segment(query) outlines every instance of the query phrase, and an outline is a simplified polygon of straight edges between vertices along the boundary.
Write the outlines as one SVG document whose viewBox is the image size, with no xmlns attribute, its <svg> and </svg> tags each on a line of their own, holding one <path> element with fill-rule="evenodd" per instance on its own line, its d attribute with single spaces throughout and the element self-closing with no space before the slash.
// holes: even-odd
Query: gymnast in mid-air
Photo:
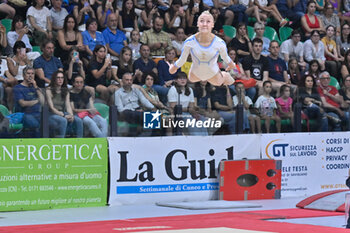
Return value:
<svg viewBox="0 0 350 233">
<path fill-rule="evenodd" d="M 212 30 L 214 26 L 214 17 L 207 11 L 205 11 L 199 16 L 197 24 L 199 32 L 191 36 L 185 41 L 181 55 L 179 59 L 175 63 L 170 65 L 169 70 L 170 74 L 174 74 L 187 60 L 189 53 L 191 53 L 192 63 L 188 77 L 191 82 L 205 81 L 206 80 L 213 85 L 217 86 L 226 85 L 230 85 L 234 83 L 234 80 L 227 71 L 234 69 L 235 65 L 228 55 L 226 44 L 223 40 L 212 33 Z M 221 71 L 217 63 L 219 54 L 227 65 L 226 71 Z"/>
</svg>

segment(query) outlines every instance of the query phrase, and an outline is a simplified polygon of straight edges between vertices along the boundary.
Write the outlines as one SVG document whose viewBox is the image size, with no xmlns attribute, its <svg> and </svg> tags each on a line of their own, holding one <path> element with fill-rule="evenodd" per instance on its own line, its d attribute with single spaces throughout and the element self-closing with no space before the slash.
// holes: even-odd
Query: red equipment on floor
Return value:
<svg viewBox="0 0 350 233">
<path fill-rule="evenodd" d="M 268 199 L 280 199 L 281 193 L 281 174 L 282 160 L 237 160 L 235 161 L 222 161 L 220 165 L 220 192 L 219 199 L 231 201 L 236 200 L 245 200 Z"/>
</svg>

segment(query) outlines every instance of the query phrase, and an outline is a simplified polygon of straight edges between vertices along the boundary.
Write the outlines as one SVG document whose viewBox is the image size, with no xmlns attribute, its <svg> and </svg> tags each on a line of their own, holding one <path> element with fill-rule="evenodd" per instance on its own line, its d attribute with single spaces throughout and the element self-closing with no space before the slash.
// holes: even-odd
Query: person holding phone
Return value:
<svg viewBox="0 0 350 233">
<path fill-rule="evenodd" d="M 180 27 L 185 28 L 186 26 L 186 15 L 182 6 L 182 1 L 180 0 L 173 0 L 171 6 L 170 5 L 170 10 L 165 13 L 165 22 L 167 30 L 166 30 L 169 34 L 170 32 L 170 36 L 173 40 L 175 37 L 175 33 L 177 28 Z"/>
<path fill-rule="evenodd" d="M 142 10 L 141 15 L 141 31 L 148 30 L 152 28 L 154 16 L 157 15 L 159 15 L 158 9 L 156 5 L 153 0 L 146 0 L 145 3 L 144 10 Z"/>
<path fill-rule="evenodd" d="M 17 83 L 23 81 L 23 69 L 28 65 L 30 65 L 30 61 L 28 59 L 26 55 L 26 48 L 24 42 L 20 41 L 18 41 L 14 44 L 13 51 L 14 56 L 10 58 L 10 57 L 7 58 L 7 62 L 10 73 L 14 76 L 17 81 L 14 85 L 19 84 Z"/>
<path fill-rule="evenodd" d="M 188 56 L 191 52 L 192 62 L 188 77 L 191 82 L 205 81 L 206 80 L 215 86 L 230 85 L 234 83 L 234 80 L 228 72 L 220 71 L 217 61 L 219 54 L 224 61 L 228 64 L 226 71 L 228 71 L 235 68 L 235 64 L 228 55 L 226 44 L 222 39 L 214 35 L 212 32 L 214 25 L 214 21 L 213 17 L 208 11 L 204 11 L 200 16 L 197 24 L 199 32 L 189 37 L 185 42 L 182 54 L 178 60 L 174 64 L 170 64 L 169 71 L 170 74 L 174 74 L 187 60 Z"/>
<path fill-rule="evenodd" d="M 101 30 L 107 28 L 108 19 L 109 15 L 113 13 L 119 16 L 119 10 L 117 6 L 117 0 L 103 0 L 101 5 L 97 8 L 97 17 L 99 26 Z"/>
<path fill-rule="evenodd" d="M 85 26 L 84 26 L 89 18 L 96 18 L 95 12 L 94 11 L 90 5 L 89 2 L 89 0 L 79 0 L 78 4 L 75 7 L 74 5 L 73 14 L 76 19 L 78 23 L 79 29 L 81 29 L 81 31 L 83 31 L 85 30 Z"/>
</svg>

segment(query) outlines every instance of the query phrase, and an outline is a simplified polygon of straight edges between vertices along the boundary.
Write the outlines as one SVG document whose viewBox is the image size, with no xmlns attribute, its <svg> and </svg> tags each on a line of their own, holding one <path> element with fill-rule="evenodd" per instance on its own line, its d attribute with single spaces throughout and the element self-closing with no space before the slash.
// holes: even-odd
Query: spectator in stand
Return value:
<svg viewBox="0 0 350 233">
<path fill-rule="evenodd" d="M 300 82 L 302 77 L 302 73 L 301 73 L 299 65 L 297 59 L 295 57 L 291 57 L 289 60 L 288 65 L 288 71 L 287 69 L 288 77 L 289 81 L 290 79 L 291 84 L 298 85 L 299 85 Z"/>
<path fill-rule="evenodd" d="M 306 37 L 308 37 L 312 36 L 312 31 L 313 31 L 317 30 L 319 34 L 322 33 L 324 34 L 325 33 L 325 29 L 323 25 L 322 21 L 316 14 L 315 16 L 316 7 L 316 3 L 314 0 L 310 0 L 307 4 L 307 11 L 305 15 L 301 17 L 301 24 L 304 31 Z"/>
<path fill-rule="evenodd" d="M 174 37 L 177 28 L 180 27 L 185 28 L 186 26 L 186 20 L 185 16 L 186 16 L 185 12 L 182 6 L 182 0 L 173 0 L 170 7 L 169 12 L 168 10 L 165 14 L 165 23 L 166 31 L 171 34 L 170 35 L 174 40 L 175 36 Z"/>
<path fill-rule="evenodd" d="M 129 123 L 135 123 L 142 124 L 143 116 L 143 109 L 151 110 L 154 109 L 154 105 L 149 102 L 142 93 L 139 88 L 133 87 L 133 76 L 129 73 L 124 73 L 122 77 L 122 87 L 115 92 L 115 105 L 117 106 L 117 110 L 119 114 L 120 119 Z"/>
<path fill-rule="evenodd" d="M 148 44 L 151 50 L 151 56 L 164 56 L 165 54 L 165 49 L 168 47 L 172 47 L 172 44 L 169 36 L 167 32 L 162 31 L 162 29 L 164 24 L 164 20 L 161 16 L 156 16 L 154 20 L 153 28 L 149 30 L 143 32 L 140 42 L 143 44 Z"/>
<path fill-rule="evenodd" d="M 245 88 L 243 83 L 238 82 L 234 85 L 236 86 L 237 94 L 236 96 L 233 96 L 233 105 L 235 106 L 239 103 L 243 104 L 245 114 L 247 115 L 249 122 L 250 129 L 253 134 L 257 133 L 256 132 L 260 134 L 261 132 L 261 120 L 259 116 L 250 112 L 250 108 L 253 107 L 253 103 L 251 99 L 247 96 L 244 93 L 244 88 Z"/>
<path fill-rule="evenodd" d="M 242 22 L 238 24 L 236 28 L 236 37 L 231 40 L 228 44 L 227 47 L 231 47 L 236 49 L 237 51 L 238 58 L 241 62 L 242 60 L 242 59 L 250 55 L 252 51 L 252 45 L 249 38 L 247 33 L 247 29 L 246 24 L 245 24 Z"/>
<path fill-rule="evenodd" d="M 349 110 L 350 102 L 350 75 L 349 75 L 345 77 L 344 80 L 342 87 L 339 91 L 339 94 L 342 96 L 343 100 L 342 110 L 345 112 L 347 120 L 348 119 L 350 119 L 350 114 Z M 350 129 L 350 125 L 348 121 L 346 130 L 349 131 Z"/>
<path fill-rule="evenodd" d="M 262 14 L 266 15 L 266 19 L 267 18 L 272 16 L 278 23 L 279 21 L 279 26 L 281 27 L 285 26 L 288 22 L 287 19 L 283 18 L 280 13 L 275 4 L 273 3 L 268 4 L 268 1 L 266 0 L 254 0 L 254 4 L 257 6 L 258 6 L 261 16 Z"/>
<path fill-rule="evenodd" d="M 56 32 L 62 29 L 63 29 L 64 21 L 66 17 L 68 14 L 67 10 L 64 8 L 62 8 L 62 0 L 51 0 L 52 7 L 50 10 L 52 25 L 52 30 Z"/>
<path fill-rule="evenodd" d="M 0 21 L 0 50 L 4 50 L 5 54 L 6 53 L 6 49 L 8 45 L 7 41 L 6 30 L 6 29 L 1 23 Z"/>
<path fill-rule="evenodd" d="M 29 30 L 28 31 L 28 27 L 24 25 L 24 20 L 22 16 L 18 15 L 16 15 L 13 19 L 11 29 L 11 31 L 7 33 L 7 40 L 8 44 L 12 49 L 17 41 L 21 41 L 25 43 L 26 50 L 28 59 L 33 60 L 41 55 L 37 52 L 32 52 L 32 46 L 30 43 L 29 38 L 27 34 Z"/>
<path fill-rule="evenodd" d="M 274 98 L 270 96 L 270 94 L 272 90 L 272 85 L 270 81 L 264 81 L 263 84 L 263 94 L 259 96 L 257 100 L 256 101 L 254 106 L 259 109 L 261 119 L 265 120 L 265 125 L 266 133 L 270 133 L 270 130 L 271 120 L 274 120 L 276 124 L 277 133 L 281 133 L 281 121 L 280 117 L 276 114 L 277 107 L 276 102 Z"/>
<path fill-rule="evenodd" d="M 85 71 L 84 69 L 82 60 L 79 57 L 79 52 L 76 50 L 75 50 L 72 48 L 69 55 L 69 59 L 68 59 L 64 62 L 63 63 L 65 74 L 66 75 L 68 84 L 72 86 L 73 82 L 74 77 L 79 75 L 80 76 L 85 78 Z M 90 90 L 93 91 L 93 89 Z"/>
<path fill-rule="evenodd" d="M 305 70 L 306 66 L 306 62 L 304 60 L 303 47 L 303 43 L 299 40 L 301 40 L 301 34 L 299 30 L 293 30 L 290 39 L 284 41 L 281 45 L 281 47 L 279 57 L 288 63 L 290 58 L 293 57 L 297 58 L 298 64 L 302 70 Z"/>
<path fill-rule="evenodd" d="M 10 78 L 7 79 L 6 86 L 6 91 L 9 96 L 8 97 L 8 102 L 7 104 L 8 108 L 12 110 L 13 108 L 12 87 L 23 81 L 23 72 L 24 68 L 30 65 L 31 65 L 31 63 L 28 59 L 26 53 L 26 49 L 25 44 L 21 41 L 17 41 L 14 46 L 13 48 L 13 52 L 14 56 L 12 58 L 8 57 L 7 60 L 8 71 L 11 73 L 10 77 L 14 77 L 14 79 Z"/>
<path fill-rule="evenodd" d="M 267 16 L 261 12 L 260 13 L 259 9 L 257 5 L 254 5 L 254 0 L 235 0 L 234 3 L 237 4 L 243 5 L 246 8 L 245 13 L 247 16 L 256 18 L 257 22 L 264 23 L 264 22 L 267 18 Z"/>
<path fill-rule="evenodd" d="M 256 79 L 257 82 L 255 86 L 261 90 L 263 82 L 268 80 L 269 74 L 269 62 L 267 58 L 261 55 L 263 41 L 259 38 L 255 38 L 252 42 L 252 54 L 243 59 L 242 65 L 246 75 L 248 77 Z M 252 93 L 248 96 L 255 96 L 256 94 L 256 88 L 251 90 L 255 90 L 255 91 L 254 95 Z"/>
<path fill-rule="evenodd" d="M 154 82 L 157 81 L 157 77 L 156 73 L 152 72 L 147 72 L 143 73 L 142 78 L 142 83 L 144 83 L 144 84 L 140 90 L 151 103 L 158 109 L 162 110 L 162 112 L 169 114 L 170 110 L 170 109 L 161 102 L 159 98 L 158 94 L 153 88 Z"/>
<path fill-rule="evenodd" d="M 96 45 L 93 52 L 93 56 L 91 61 L 89 65 L 89 71 L 86 83 L 90 86 L 94 88 L 95 88 L 96 92 L 99 93 L 101 99 L 103 99 L 107 104 L 108 102 L 110 97 L 110 93 L 114 91 L 114 88 L 108 88 L 107 85 L 107 80 L 110 80 L 112 76 L 111 69 L 111 59 L 107 57 L 106 56 L 106 48 L 102 45 Z"/>
<path fill-rule="evenodd" d="M 194 94 L 195 108 L 198 113 L 203 116 L 212 119 L 216 119 L 214 120 L 221 121 L 224 125 L 224 121 L 217 112 L 216 110 L 213 110 L 211 98 L 212 94 L 215 89 L 215 87 L 211 85 L 208 81 L 199 81 L 201 82 L 196 82 L 194 86 Z M 208 135 L 212 135 L 219 129 L 212 127 L 208 128 Z"/>
<path fill-rule="evenodd" d="M 198 121 L 204 121 L 205 117 L 201 116 L 195 109 L 194 95 L 193 90 L 188 85 L 188 80 L 187 75 L 183 72 L 178 72 L 175 79 L 175 84 L 169 90 L 168 95 L 168 103 L 173 112 L 176 105 L 180 104 L 182 107 L 182 116 L 184 116 L 184 120 L 189 118 L 190 120 L 194 118 Z M 188 132 L 184 132 L 190 135 L 196 135 L 207 136 L 208 132 L 206 128 L 202 127 L 198 127 L 194 126 L 195 127 L 188 127 Z M 180 103 L 178 102 L 180 99 Z"/>
<path fill-rule="evenodd" d="M 345 53 L 344 60 L 344 61 L 341 68 L 341 75 L 343 80 L 345 80 L 345 76 L 346 78 L 350 73 L 350 50 L 349 50 Z"/>
<path fill-rule="evenodd" d="M 94 137 L 107 137 L 108 131 L 108 124 L 106 120 L 101 116 L 94 106 L 93 102 L 93 98 L 89 92 L 84 88 L 84 78 L 79 75 L 73 78 L 73 87 L 70 93 L 70 102 L 72 110 L 74 114 L 82 119 L 84 125 L 92 135 Z"/>
<path fill-rule="evenodd" d="M 241 82 L 245 84 L 246 92 L 247 96 L 249 96 L 251 100 L 252 99 L 253 99 L 256 93 L 255 84 L 255 79 L 251 80 L 251 78 L 246 76 L 242 65 L 238 60 L 237 53 L 235 49 L 233 48 L 228 48 L 228 54 L 231 59 L 235 64 L 235 68 L 229 71 L 230 75 L 234 78 L 235 82 Z M 230 85 L 229 88 L 236 94 L 235 85 Z M 220 68 L 226 68 L 227 64 L 223 61 L 222 63 L 223 67 Z"/>
<path fill-rule="evenodd" d="M 269 79 L 267 79 L 271 82 L 272 86 L 272 88 L 277 94 L 275 95 L 279 96 L 279 92 L 282 86 L 286 84 L 290 84 L 291 83 L 289 79 L 288 78 L 287 67 L 285 61 L 278 57 L 279 53 L 279 44 L 277 41 L 273 40 L 270 44 L 269 51 L 270 49 L 270 55 L 266 58 L 268 58 L 268 65 Z"/>
<path fill-rule="evenodd" d="M 169 47 L 165 50 L 165 58 L 159 61 L 157 65 L 157 67 L 159 75 L 159 79 L 160 85 L 162 85 L 166 87 L 170 87 L 173 83 L 177 72 L 179 72 L 179 70 L 177 70 L 175 74 L 170 74 L 169 71 L 170 64 L 173 64 L 176 56 L 175 48 Z"/>
<path fill-rule="evenodd" d="M 125 46 L 121 51 L 119 58 L 119 60 L 114 62 L 113 65 L 118 67 L 116 75 L 117 75 L 118 79 L 122 79 L 122 77 L 124 74 L 125 73 L 132 73 L 133 71 L 132 52 L 132 51 L 129 47 Z M 115 70 L 112 70 L 112 72 L 115 72 Z"/>
<path fill-rule="evenodd" d="M 334 7 L 331 2 L 326 1 L 324 5 L 324 7 L 323 14 L 320 15 L 320 19 L 321 19 L 325 28 L 326 28 L 331 25 L 335 28 L 335 35 L 338 36 L 340 35 L 340 21 L 338 16 L 335 12 L 334 14 Z"/>
<path fill-rule="evenodd" d="M 70 51 L 73 49 L 80 53 L 80 57 L 82 58 L 86 52 L 86 48 L 83 44 L 82 34 L 78 31 L 76 20 L 73 15 L 69 15 L 64 19 L 63 29 L 58 31 L 57 45 L 55 51 L 55 56 L 60 57 L 62 62 L 64 63 L 66 62 L 70 62 L 69 57 L 70 59 Z"/>
<path fill-rule="evenodd" d="M 255 123 L 259 123 L 260 126 L 260 119 L 258 116 L 254 116 L 250 114 L 249 109 L 253 104 L 252 100 L 247 96 L 245 94 L 245 88 L 243 83 L 238 82 L 235 84 L 236 94 L 232 99 L 233 103 L 233 108 L 236 108 L 238 104 L 242 104 L 244 112 L 243 113 L 243 128 L 245 132 L 249 132 L 250 126 L 251 124 L 252 128 L 252 132 L 255 133 Z M 261 127 L 257 126 L 258 132 L 261 133 Z"/>
<path fill-rule="evenodd" d="M 154 86 L 154 88 L 158 93 L 160 96 L 161 101 L 166 104 L 166 97 L 169 89 L 174 83 L 175 78 L 180 71 L 181 70 L 177 70 L 174 74 L 170 74 L 169 72 L 169 68 L 171 64 L 174 64 L 174 60 L 176 56 L 176 52 L 174 48 L 170 47 L 167 47 L 165 51 L 165 57 L 164 59 L 159 61 L 157 65 L 158 74 L 159 80 L 159 85 Z"/>
<path fill-rule="evenodd" d="M 16 84 L 17 86 L 17 81 L 11 74 L 8 68 L 7 60 L 10 58 L 3 58 L 1 59 L 0 60 L 0 103 L 7 106 L 10 112 L 12 112 L 13 106 L 13 88 Z M 6 91 L 6 102 L 4 99 L 4 94 Z M 0 51 L 0 57 L 2 54 L 0 49 Z"/>
<path fill-rule="evenodd" d="M 319 94 L 316 87 L 316 83 L 314 80 L 313 76 L 309 75 L 305 75 L 300 82 L 300 84 L 298 88 L 298 94 L 299 102 L 302 103 L 302 110 L 305 115 L 309 118 L 307 119 L 316 119 L 317 124 L 318 126 L 317 130 L 319 131 L 326 132 L 328 131 L 328 120 L 324 111 L 322 108 L 322 102 Z"/>
<path fill-rule="evenodd" d="M 340 0 L 338 6 L 338 15 L 341 21 L 341 24 L 346 23 L 350 23 L 350 4 L 349 0 Z"/>
<path fill-rule="evenodd" d="M 339 94 L 336 88 L 332 86 L 329 85 L 330 81 L 330 77 L 329 72 L 325 71 L 320 74 L 320 84 L 317 89 L 322 101 L 323 107 L 329 119 L 329 125 L 333 126 L 333 131 L 341 131 L 341 124 L 347 124 L 348 120 L 346 117 L 345 113 L 341 109 L 341 107 L 343 103 L 343 99 Z"/>
<path fill-rule="evenodd" d="M 333 40 L 335 29 L 332 25 L 329 25 L 326 29 L 326 36 L 322 38 L 321 42 L 322 41 L 324 45 L 325 49 L 325 57 L 326 59 L 325 63 L 326 69 L 330 72 L 331 76 L 332 76 L 340 80 L 340 74 L 339 70 L 341 69 L 341 60 L 338 56 L 337 50 L 336 47 L 336 42 Z"/>
<path fill-rule="evenodd" d="M 347 50 L 349 50 L 350 46 L 350 25 L 347 23 L 346 23 L 341 26 L 341 31 L 340 36 L 336 38 L 337 50 L 338 54 L 342 60 L 343 58 L 344 60 L 344 56 Z"/>
<path fill-rule="evenodd" d="M 124 33 L 120 30 L 118 30 L 118 17 L 119 16 L 114 13 L 110 13 L 108 16 L 107 21 L 107 25 L 108 27 L 102 32 L 103 36 L 106 43 L 107 50 L 110 55 L 115 57 L 118 58 L 121 51 L 124 46 L 127 46 L 127 39 Z"/>
<path fill-rule="evenodd" d="M 55 35 L 53 35 L 52 30 L 52 26 L 50 10 L 48 8 L 44 6 L 45 1 L 43 0 L 33 0 L 33 5 L 28 9 L 27 14 L 27 23 L 29 27 L 29 29 L 32 33 L 33 37 L 33 41 L 39 45 L 41 45 L 44 40 L 49 39 L 55 39 Z"/>
<path fill-rule="evenodd" d="M 282 119 L 289 119 L 293 127 L 294 123 L 294 113 L 292 107 L 293 103 L 293 99 L 289 96 L 291 96 L 291 87 L 285 84 L 283 86 L 282 84 L 280 91 L 279 90 L 280 95 L 281 96 L 275 99 L 277 107 L 277 115 Z"/>
<path fill-rule="evenodd" d="M 96 19 L 96 16 L 94 11 L 90 5 L 89 2 L 89 0 L 78 0 L 78 4 L 74 6 L 73 14 L 78 24 L 79 30 L 81 31 L 85 31 L 88 27 L 86 24 L 88 20 L 89 19 L 93 18 Z"/>
<path fill-rule="evenodd" d="M 158 15 L 159 17 L 158 9 L 156 4 L 154 4 L 154 0 L 145 0 L 145 6 L 141 13 L 141 22 L 140 20 L 141 25 L 141 29 L 142 31 L 151 29 L 153 24 L 153 20 L 154 16 Z"/>
<path fill-rule="evenodd" d="M 79 138 L 83 137 L 83 122 L 78 116 L 74 116 L 70 103 L 70 97 L 67 85 L 67 81 L 62 71 L 56 71 L 52 76 L 52 80 L 49 86 L 46 90 L 46 98 L 48 106 L 50 111 L 48 119 L 51 137 L 64 138 L 67 131 L 75 134 Z"/>
<path fill-rule="evenodd" d="M 236 114 L 234 110 L 233 109 L 233 102 L 229 87 L 226 85 L 224 86 L 216 87 L 215 90 L 212 95 L 212 101 L 214 109 L 218 112 L 219 115 L 223 118 L 224 122 L 228 127 L 230 134 L 235 134 L 236 132 Z"/>
<path fill-rule="evenodd" d="M 186 18 L 187 26 L 185 32 L 187 34 L 195 34 L 197 31 L 196 22 L 197 24 L 198 18 L 203 11 L 205 11 L 205 8 L 202 0 L 190 0 L 188 7 L 186 11 Z"/>
<path fill-rule="evenodd" d="M 264 37 L 265 27 L 266 26 L 262 23 L 256 22 L 254 25 L 254 30 L 256 33 L 255 38 L 260 38 L 263 42 L 263 48 L 261 54 L 264 56 L 268 56 L 269 54 L 270 39 L 269 39 L 266 37 Z"/>
<path fill-rule="evenodd" d="M 131 39 L 130 38 L 130 32 L 134 29 L 138 30 L 138 18 L 136 13 L 135 12 L 135 8 L 133 0 L 123 0 L 122 11 L 119 12 L 119 29 L 125 33 L 127 38 Z"/>
<path fill-rule="evenodd" d="M 309 75 L 313 77 L 314 79 L 314 83 L 315 81 L 316 86 L 319 86 L 319 76 L 321 72 L 320 66 L 318 61 L 316 60 L 312 60 L 309 64 L 309 70 L 305 72 L 305 75 Z"/>
<path fill-rule="evenodd" d="M 24 130 L 27 130 L 28 137 L 32 138 L 32 137 L 36 138 L 40 137 L 41 115 L 41 105 L 45 104 L 45 99 L 43 94 L 40 89 L 37 85 L 34 78 L 35 74 L 34 69 L 30 67 L 26 67 L 23 71 L 23 75 L 24 79 L 22 83 L 15 86 L 13 92 L 14 90 L 14 94 L 15 106 L 16 112 L 24 112 L 23 121 L 23 126 Z"/>
<path fill-rule="evenodd" d="M 293 0 L 295 1 L 287 0 L 272 0 L 271 3 L 276 5 L 282 17 L 287 18 L 292 22 L 293 22 L 293 27 L 297 29 L 300 25 L 300 21 L 301 17 L 305 14 L 306 10 L 305 0 Z"/>
<path fill-rule="evenodd" d="M 224 34 L 222 28 L 223 30 L 223 25 L 231 25 L 233 24 L 228 22 L 228 24 L 224 23 L 224 19 L 225 20 L 223 15 L 220 15 L 220 12 L 218 8 L 213 7 L 213 8 L 210 9 L 210 13 L 213 15 L 214 21 L 214 27 L 212 31 L 215 35 L 221 38 L 225 39 L 226 42 L 230 41 L 231 38 L 224 38 Z M 224 15 L 225 13 L 226 12 L 231 12 L 233 15 L 233 11 L 224 9 L 223 12 Z M 227 19 L 230 21 L 231 21 L 231 19 Z M 232 20 L 233 22 L 233 17 Z"/>
<path fill-rule="evenodd" d="M 97 20 L 94 18 L 89 18 L 86 23 L 86 26 L 87 30 L 83 32 L 82 31 L 83 43 L 85 46 L 86 51 L 89 57 L 93 56 L 93 52 L 95 48 L 95 46 L 100 45 L 101 45 L 105 46 L 106 44 L 105 40 L 101 32 L 97 31 Z"/>
<path fill-rule="evenodd" d="M 152 71 L 153 72 L 156 74 L 158 74 L 157 66 L 155 62 L 150 58 L 150 49 L 148 45 L 146 44 L 142 44 L 140 48 L 140 51 L 141 57 L 139 58 L 135 61 L 133 66 L 134 70 L 133 72 L 135 77 L 134 83 L 137 84 L 142 84 L 142 79 L 143 73 L 148 73 Z"/>
<path fill-rule="evenodd" d="M 325 54 L 325 48 L 324 44 L 320 41 L 320 32 L 317 30 L 313 30 L 310 35 L 312 39 L 307 40 L 304 44 L 303 46 L 303 50 L 305 61 L 310 62 L 315 59 L 318 61 L 321 70 L 325 70 L 325 59 L 326 61 Z"/>
<path fill-rule="evenodd" d="M 178 27 L 175 32 L 175 39 L 171 41 L 176 51 L 176 55 L 179 57 L 181 54 L 183 48 L 185 37 L 185 33 L 183 28 L 179 27 Z"/>
<path fill-rule="evenodd" d="M 142 44 L 140 42 L 140 32 L 136 29 L 135 29 L 131 31 L 131 35 L 130 42 L 128 45 L 128 47 L 130 47 L 132 51 L 132 60 L 134 61 L 139 58 L 140 58 L 140 48 Z"/>
<path fill-rule="evenodd" d="M 14 17 L 16 14 L 16 10 L 8 4 L 7 5 L 7 1 L 2 1 L 2 3 L 0 3 L 0 12 L 3 13 L 4 13 L 8 16 L 5 18 L 10 18 L 10 19 L 14 18 Z"/>
<path fill-rule="evenodd" d="M 101 29 L 105 29 L 108 25 L 107 26 L 108 20 L 108 18 L 110 14 L 115 14 L 118 18 L 119 16 L 119 10 L 117 6 L 117 0 L 103 0 L 101 5 L 97 7 L 97 17 L 100 30 Z"/>
<path fill-rule="evenodd" d="M 54 52 L 54 44 L 51 40 L 47 40 L 43 42 L 41 46 L 41 50 L 43 54 L 41 56 L 34 60 L 34 64 L 35 74 L 37 79 L 36 80 L 39 87 L 44 87 L 44 86 L 49 84 L 51 79 L 52 74 L 56 71 L 59 70 L 63 71 L 63 66 L 61 62 L 57 57 L 53 56 Z"/>
</svg>

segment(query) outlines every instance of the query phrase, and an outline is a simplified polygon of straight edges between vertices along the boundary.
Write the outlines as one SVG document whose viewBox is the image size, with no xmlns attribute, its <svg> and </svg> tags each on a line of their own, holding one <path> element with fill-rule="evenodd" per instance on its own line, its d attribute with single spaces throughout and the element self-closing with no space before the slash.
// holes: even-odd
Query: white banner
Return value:
<svg viewBox="0 0 350 233">
<path fill-rule="evenodd" d="M 336 189 L 342 189 L 346 188 L 345 181 L 347 177 L 350 163 L 350 158 L 349 154 L 350 150 L 350 132 L 339 132 L 335 133 L 300 133 L 278 134 L 263 134 L 261 137 L 261 142 L 262 158 L 278 159 L 282 160 L 282 180 L 281 197 L 294 196 L 312 195 L 318 193 Z"/>
<path fill-rule="evenodd" d="M 194 201 L 216 199 L 218 198 L 218 167 L 221 160 L 227 160 L 247 158 L 248 159 L 260 159 L 260 135 L 229 135 L 224 136 L 202 137 L 194 136 L 130 138 L 108 138 L 109 143 L 110 169 L 110 189 L 109 204 L 153 203 L 163 201 Z"/>
</svg>

